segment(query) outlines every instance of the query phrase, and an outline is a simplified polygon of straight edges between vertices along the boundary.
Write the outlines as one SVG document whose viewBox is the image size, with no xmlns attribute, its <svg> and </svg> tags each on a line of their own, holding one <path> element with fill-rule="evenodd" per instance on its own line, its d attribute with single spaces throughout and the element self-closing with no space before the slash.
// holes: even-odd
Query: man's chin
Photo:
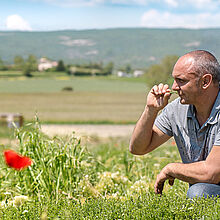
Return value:
<svg viewBox="0 0 220 220">
<path fill-rule="evenodd" d="M 180 97 L 181 98 L 180 101 L 181 104 L 189 104 L 186 100 Z"/>
</svg>

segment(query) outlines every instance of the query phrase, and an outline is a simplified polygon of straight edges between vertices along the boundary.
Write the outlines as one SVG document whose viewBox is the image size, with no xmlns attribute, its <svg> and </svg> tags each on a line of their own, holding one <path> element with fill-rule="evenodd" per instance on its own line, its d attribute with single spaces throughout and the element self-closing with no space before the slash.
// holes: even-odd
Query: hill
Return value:
<svg viewBox="0 0 220 220">
<path fill-rule="evenodd" d="M 67 64 L 73 63 L 71 64 L 94 62 L 101 62 L 105 63 L 110 62 L 114 62 L 118 67 L 130 64 L 134 67 L 146 67 L 154 63 L 158 63 L 160 59 L 167 55 L 181 55 L 191 50 L 198 49 L 205 49 L 215 54 L 218 59 L 220 58 L 220 29 L 200 29 L 196 30 L 188 29 L 160 29 L 138 28 L 115 28 L 117 29 L 87 30 L 71 30 L 61 31 L 39 32 L 24 32 L 14 31 L 10 32 L 0 31 L 0 58 L 12 64 L 14 56 L 19 55 L 25 57 L 30 54 L 34 54 L 38 58 L 45 56 L 51 59 L 58 60 L 62 59 Z"/>
</svg>

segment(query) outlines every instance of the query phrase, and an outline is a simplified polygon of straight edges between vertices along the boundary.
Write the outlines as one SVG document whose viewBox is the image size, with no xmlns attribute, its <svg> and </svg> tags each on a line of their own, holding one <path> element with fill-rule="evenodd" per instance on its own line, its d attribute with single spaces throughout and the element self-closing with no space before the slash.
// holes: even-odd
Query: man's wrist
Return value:
<svg viewBox="0 0 220 220">
<path fill-rule="evenodd" d="M 172 178 L 175 171 L 174 170 L 175 165 L 174 167 L 174 163 L 171 163 L 169 164 L 164 167 L 164 171 L 165 175 L 170 176 L 172 176 Z"/>
<path fill-rule="evenodd" d="M 157 116 L 157 115 L 159 111 L 159 110 L 153 107 L 150 107 L 146 105 L 145 109 L 145 113 L 151 116 Z"/>
</svg>

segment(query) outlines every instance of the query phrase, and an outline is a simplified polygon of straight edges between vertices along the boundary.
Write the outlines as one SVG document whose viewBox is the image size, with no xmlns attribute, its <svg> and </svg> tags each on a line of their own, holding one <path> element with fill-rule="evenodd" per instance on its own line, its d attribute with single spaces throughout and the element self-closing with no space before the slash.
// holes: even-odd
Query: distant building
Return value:
<svg viewBox="0 0 220 220">
<path fill-rule="evenodd" d="M 134 77 L 139 77 L 143 75 L 144 73 L 144 71 L 140 70 L 135 70 L 133 73 Z"/>
<path fill-rule="evenodd" d="M 117 74 L 118 77 L 127 77 L 127 73 L 122 71 L 118 71 Z"/>
<path fill-rule="evenodd" d="M 58 63 L 59 62 L 53 61 L 51 61 L 46 58 L 41 58 L 38 65 L 38 70 L 40 71 L 44 71 L 51 68 L 56 67 L 57 67 Z"/>
</svg>

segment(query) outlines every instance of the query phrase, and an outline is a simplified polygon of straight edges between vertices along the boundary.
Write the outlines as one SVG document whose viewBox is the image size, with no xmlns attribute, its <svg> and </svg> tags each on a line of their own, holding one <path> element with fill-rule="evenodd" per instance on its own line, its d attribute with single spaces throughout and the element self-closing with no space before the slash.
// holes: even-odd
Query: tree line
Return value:
<svg viewBox="0 0 220 220">
<path fill-rule="evenodd" d="M 114 67 L 114 63 L 110 62 L 104 65 L 102 62 L 98 63 L 94 62 L 91 62 L 87 64 L 83 64 L 69 65 L 71 64 L 65 65 L 63 61 L 64 60 L 59 60 L 57 66 L 55 67 L 50 68 L 44 71 L 50 71 L 67 72 L 67 74 L 72 75 L 93 75 L 94 73 L 98 75 L 108 75 L 112 73 Z M 13 62 L 14 60 L 13 64 L 6 64 L 0 57 L 0 70 L 3 71 L 10 70 L 15 71 L 19 71 L 23 72 L 24 75 L 30 77 L 32 72 L 38 71 L 38 60 L 35 56 L 31 54 L 26 59 L 19 55 L 15 56 Z M 49 60 L 51 59 L 46 59 Z"/>
<path fill-rule="evenodd" d="M 170 85 L 172 82 L 172 75 L 171 75 L 173 67 L 179 57 L 175 55 L 166 55 L 158 64 L 154 64 L 145 69 L 142 78 L 146 83 L 148 87 L 152 87 L 152 86 L 161 82 L 166 83 Z M 59 71 L 59 72 L 63 71 L 70 75 L 86 76 L 87 75 L 107 75 L 112 74 L 114 67 L 114 63 L 110 62 L 104 65 L 102 62 L 97 63 L 95 62 L 91 62 L 87 64 L 65 65 L 63 60 L 59 60 L 57 66 L 48 71 Z M 38 71 L 38 59 L 33 55 L 29 55 L 26 59 L 18 55 L 14 57 L 14 64 L 5 64 L 0 57 L 0 71 L 8 70 L 21 71 L 26 76 L 30 77 L 32 72 Z M 128 64 L 123 67 L 118 68 L 118 70 L 124 71 L 128 73 L 132 73 L 132 68 L 130 64 Z"/>
</svg>

